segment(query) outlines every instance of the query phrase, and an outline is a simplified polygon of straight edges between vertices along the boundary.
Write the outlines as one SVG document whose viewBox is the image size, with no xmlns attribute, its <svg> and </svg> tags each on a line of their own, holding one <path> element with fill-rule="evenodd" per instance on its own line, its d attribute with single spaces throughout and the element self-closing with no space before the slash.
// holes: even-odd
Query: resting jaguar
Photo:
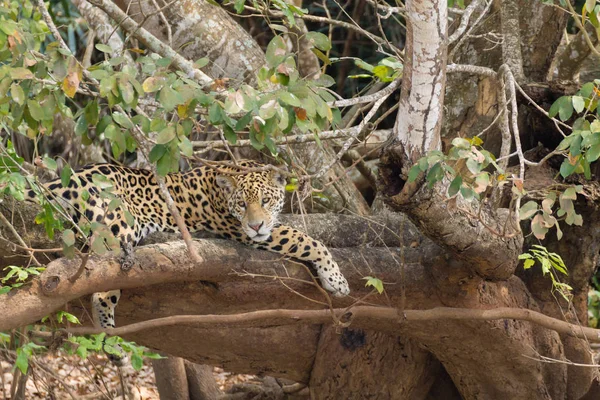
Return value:
<svg viewBox="0 0 600 400">
<path fill-rule="evenodd" d="M 167 175 L 165 181 L 178 209 L 190 231 L 207 230 L 229 239 L 312 263 L 324 288 L 336 295 L 341 296 L 349 294 L 348 284 L 331 255 L 322 243 L 295 229 L 278 223 L 277 218 L 284 204 L 285 178 L 279 173 L 272 171 L 246 172 L 234 166 L 225 166 L 217 170 L 207 167 L 199 167 L 185 173 Z M 137 243 L 152 232 L 159 231 L 179 232 L 177 225 L 160 193 L 156 180 L 150 171 L 105 164 L 86 166 L 75 173 L 77 179 L 72 178 L 68 187 L 62 187 L 60 180 L 51 181 L 44 185 L 52 194 L 71 206 L 75 223 L 82 219 L 104 223 L 121 242 L 122 247 Z M 94 320 L 102 327 L 114 327 L 114 310 L 120 295 L 119 289 L 109 292 L 97 293 L 92 296 Z M 92 182 L 95 174 L 104 175 L 112 184 L 111 192 L 121 199 L 121 205 L 113 211 L 107 211 L 109 200 L 100 195 L 100 189 Z M 251 161 L 243 161 L 238 164 L 243 167 L 256 168 L 264 165 Z M 124 208 L 134 217 L 133 226 L 128 224 Z M 34 190 L 29 190 L 28 197 L 35 197 Z"/>
</svg>

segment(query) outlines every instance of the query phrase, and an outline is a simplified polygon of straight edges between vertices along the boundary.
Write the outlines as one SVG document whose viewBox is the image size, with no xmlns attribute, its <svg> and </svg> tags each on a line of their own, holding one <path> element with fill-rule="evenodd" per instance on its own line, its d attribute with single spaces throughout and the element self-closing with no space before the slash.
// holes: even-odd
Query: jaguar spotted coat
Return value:
<svg viewBox="0 0 600 400">
<path fill-rule="evenodd" d="M 278 223 L 277 218 L 284 204 L 285 178 L 278 173 L 271 171 L 247 172 L 234 166 L 219 167 L 219 171 L 208 167 L 199 167 L 185 173 L 167 175 L 165 181 L 178 209 L 190 231 L 206 230 L 257 248 L 285 255 L 298 260 L 311 262 L 315 268 L 323 287 L 335 295 L 341 296 L 349 294 L 348 284 L 328 250 L 322 243 L 295 229 Z M 70 206 L 75 222 L 84 219 L 105 224 L 120 241 L 124 248 L 131 244 L 135 245 L 150 233 L 157 231 L 177 232 L 178 228 L 161 195 L 156 180 L 150 171 L 107 164 L 86 166 L 77 171 L 66 189 L 58 179 L 44 185 L 56 197 Z M 109 291 L 92 295 L 94 319 L 103 328 L 114 327 L 114 310 L 120 295 L 120 290 Z M 92 179 L 97 173 L 112 183 L 111 193 L 121 199 L 121 207 L 107 212 L 109 200 L 100 196 L 100 191 Z M 264 165 L 250 161 L 244 161 L 238 164 L 242 167 L 257 169 Z M 134 223 L 131 227 L 126 220 L 125 209 L 133 216 Z M 29 191 L 29 197 L 35 197 L 34 191 Z"/>
</svg>

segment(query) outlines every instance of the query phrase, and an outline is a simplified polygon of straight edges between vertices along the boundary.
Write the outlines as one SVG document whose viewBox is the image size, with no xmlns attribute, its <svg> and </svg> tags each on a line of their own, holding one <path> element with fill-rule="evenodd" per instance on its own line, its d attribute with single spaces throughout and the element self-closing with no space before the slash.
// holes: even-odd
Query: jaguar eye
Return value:
<svg viewBox="0 0 600 400">
<path fill-rule="evenodd" d="M 270 202 L 271 199 L 267 197 L 266 197 L 262 199 L 262 204 L 264 205 Z"/>
<path fill-rule="evenodd" d="M 238 206 L 242 207 L 240 208 L 245 208 L 246 206 L 246 202 L 244 201 L 239 201 L 238 204 Z"/>
</svg>

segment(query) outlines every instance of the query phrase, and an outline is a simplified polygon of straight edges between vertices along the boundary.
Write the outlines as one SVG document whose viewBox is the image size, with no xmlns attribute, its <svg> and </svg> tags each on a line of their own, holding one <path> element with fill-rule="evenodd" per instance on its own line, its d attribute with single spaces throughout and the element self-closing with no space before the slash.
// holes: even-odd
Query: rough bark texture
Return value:
<svg viewBox="0 0 600 400">
<path fill-rule="evenodd" d="M 557 78 L 560 80 L 578 80 L 580 72 L 582 68 L 584 60 L 590 55 L 591 51 L 589 46 L 582 31 L 570 38 L 569 43 L 564 47 L 557 58 L 556 62 Z M 588 36 L 593 44 L 597 46 L 598 40 L 595 29 L 589 22 L 586 26 L 586 31 Z"/>
<path fill-rule="evenodd" d="M 188 385 L 190 399 L 197 400 L 208 400 L 217 399 L 222 393 L 218 386 L 213 374 L 213 368 L 209 366 L 196 364 L 190 362 L 186 360 L 184 362 Z"/>
<path fill-rule="evenodd" d="M 440 134 L 446 74 L 447 32 L 447 6 L 445 2 L 427 1 L 412 1 L 410 8 L 407 3 L 407 39 L 405 51 L 406 55 L 402 85 L 402 94 L 394 132 L 396 139 L 401 144 L 410 161 L 415 162 L 424 152 L 441 148 L 441 141 Z M 426 117 L 422 118 L 425 113 Z"/>
<path fill-rule="evenodd" d="M 461 199 L 446 201 L 447 182 L 438 183 L 430 187 L 422 181 L 406 183 L 406 172 L 416 159 L 435 147 L 442 116 L 422 104 L 441 102 L 436 86 L 439 74 L 435 66 L 443 63 L 443 59 L 435 58 L 431 54 L 444 54 L 444 36 L 428 35 L 435 39 L 430 45 L 429 52 L 417 51 L 421 35 L 417 31 L 428 32 L 436 27 L 435 18 L 417 19 L 407 24 L 407 38 L 405 76 L 396 128 L 396 139 L 386 150 L 381 169 L 382 189 L 387 197 L 387 203 L 395 210 L 402 210 L 417 224 L 422 232 L 453 255 L 430 256 L 424 262 L 434 282 L 436 296 L 446 305 L 477 308 L 484 305 L 494 307 L 506 301 L 510 304 L 536 308 L 535 301 L 521 280 L 513 275 L 517 266 L 517 257 L 523 250 L 523 236 L 506 209 L 495 210 L 484 205 L 482 209 Z M 546 365 L 521 357 L 513 358 L 510 368 L 496 374 L 485 371 L 493 364 L 496 373 L 503 363 L 495 358 L 507 348 L 498 344 L 509 337 L 525 356 L 531 350 L 552 354 L 552 358 L 562 359 L 568 354 L 581 359 L 583 347 L 575 345 L 575 340 L 562 341 L 560 336 L 517 321 L 504 320 L 493 324 L 495 328 L 484 332 L 481 325 L 467 322 L 458 326 L 448 326 L 443 322 L 436 324 L 438 330 L 411 328 L 410 335 L 431 351 L 442 364 L 464 398 L 534 398 L 538 399 L 577 398 L 588 390 L 590 377 L 572 370 L 563 364 Z M 502 24 L 505 33 L 514 28 L 515 13 L 509 11 L 515 3 L 499 3 L 498 7 L 506 8 L 494 17 L 504 17 Z M 487 99 L 470 94 L 473 100 L 477 99 L 482 114 L 494 115 L 495 93 Z M 464 96 L 466 86 L 457 92 L 455 85 L 447 88 L 455 96 Z M 474 352 L 467 349 L 479 349 L 481 337 L 487 338 L 483 352 Z M 447 340 L 462 331 L 463 339 L 460 343 Z M 479 81 L 491 94 L 496 90 L 489 82 Z M 591 271 L 582 267 L 582 280 L 589 279 Z M 467 364 L 480 371 L 474 374 L 464 369 Z M 457 104 L 464 116 L 468 116 L 463 102 Z M 514 43 L 517 57 L 521 52 L 521 42 Z M 531 340 L 536 343 L 528 351 L 523 344 Z M 471 57 L 468 62 L 486 65 L 476 57 Z M 408 16 L 412 15 L 414 4 L 407 2 Z M 520 69 L 520 60 L 512 60 L 511 65 Z M 572 252 L 582 251 L 579 242 Z M 437 100 L 426 100 L 428 95 L 437 96 Z M 456 124 L 467 119 L 451 119 Z M 421 131 L 411 138 L 417 126 Z M 467 121 L 464 127 L 466 132 L 471 124 Z M 539 72 L 548 66 L 536 66 Z M 465 74 L 456 80 L 465 80 Z M 546 55 L 554 50 L 545 49 Z M 594 253 L 595 244 L 589 251 Z M 421 7 L 427 2 L 418 2 Z"/>
<path fill-rule="evenodd" d="M 188 384 L 184 360 L 180 358 L 172 357 L 166 357 L 168 358 L 153 360 L 152 363 L 155 375 L 157 388 L 159 392 L 161 400 L 190 400 Z"/>
<path fill-rule="evenodd" d="M 335 390 L 367 362 L 371 372 L 362 379 L 362 385 L 380 398 L 395 398 L 391 394 L 395 389 L 422 399 L 424 389 L 436 376 L 429 371 L 440 360 L 465 398 L 494 398 L 519 392 L 526 398 L 545 398 L 540 393 L 560 394 L 565 392 L 565 368 L 542 364 L 523 358 L 523 354 L 534 356 L 532 348 L 547 356 L 555 356 L 558 334 L 524 323 L 507 320 L 494 322 L 474 321 L 413 322 L 397 325 L 366 318 L 350 325 L 352 331 L 364 331 L 364 341 L 360 334 L 327 328 L 328 323 L 277 326 L 277 321 L 266 327 L 196 327 L 192 325 L 167 326 L 138 332 L 125 337 L 163 352 L 198 363 L 219 365 L 227 370 L 245 373 L 261 373 L 318 385 L 324 398 L 334 396 Z M 198 240 L 194 245 L 204 261 L 202 265 L 191 265 L 185 245 L 181 242 L 145 246 L 136 250 L 137 266 L 127 273 L 121 272 L 117 259 L 92 257 L 88 263 L 88 270 L 72 285 L 67 280 L 79 267 L 79 262 L 60 259 L 51 263 L 39 282 L 10 296 L 0 304 L 0 330 L 27 324 L 64 306 L 65 302 L 95 291 L 119 287 L 125 289 L 117 311 L 117 326 L 165 316 L 184 314 L 229 314 L 262 309 L 314 309 L 323 307 L 293 294 L 274 279 L 239 276 L 232 271 L 271 275 L 288 273 L 293 277 L 306 279 L 305 269 L 287 262 L 285 271 L 278 256 L 221 240 Z M 405 270 L 404 286 L 407 309 L 426 309 L 449 304 L 463 307 L 490 308 L 506 306 L 536 308 L 535 301 L 518 278 L 513 277 L 503 282 L 490 282 L 473 275 L 458 261 L 420 234 L 413 224 L 390 218 L 390 228 L 400 232 L 406 249 L 367 247 L 332 250 L 357 297 L 367 294 L 362 276 L 377 276 L 385 282 L 391 305 L 401 306 L 402 284 L 398 280 L 402 257 Z M 375 243 L 365 235 L 374 230 L 372 238 L 385 229 L 379 225 L 363 221 L 362 230 L 357 218 L 340 216 L 331 217 L 311 216 L 312 234 L 328 242 L 351 245 Z M 389 364 L 380 360 L 392 360 L 404 371 L 378 391 L 379 376 L 390 376 Z M 539 375 L 550 374 L 553 369 L 564 370 L 562 379 L 557 380 L 553 388 L 546 387 Z M 322 300 L 319 291 L 297 282 L 287 282 L 292 288 L 315 299 Z M 340 359 L 346 367 L 333 374 L 314 373 L 313 368 L 324 368 Z M 351 299 L 334 299 L 334 307 L 350 305 Z M 79 301 L 68 306 L 85 321 L 85 311 L 77 312 Z M 387 304 L 385 298 L 378 296 L 369 298 L 370 303 Z M 340 235 L 336 220 L 347 230 L 347 235 Z M 417 342 L 433 354 L 433 358 L 417 348 Z M 484 349 L 489 351 L 473 353 L 473 349 Z M 383 238 L 393 247 L 394 241 Z M 413 362 L 400 362 L 406 357 Z M 335 337 L 341 344 L 333 345 Z"/>
<path fill-rule="evenodd" d="M 188 59 L 194 61 L 207 56 L 212 62 L 203 69 L 208 75 L 214 78 L 226 77 L 232 80 L 232 84 L 236 86 L 243 82 L 250 83 L 255 82 L 255 74 L 258 69 L 265 64 L 264 54 L 254 39 L 246 32 L 220 7 L 211 4 L 203 0 L 184 0 L 173 2 L 159 0 L 155 2 L 161 7 L 168 3 L 174 3 L 162 9 L 163 14 L 170 26 L 171 34 L 171 46 L 183 56 Z M 129 10 L 129 14 L 139 23 L 144 22 L 143 26 L 166 44 L 169 44 L 168 30 L 163 21 L 157 13 L 155 3 L 151 1 L 118 0 L 114 2 L 123 10 Z M 145 20 L 144 15 L 155 14 Z"/>
<path fill-rule="evenodd" d="M 381 399 L 424 399 L 440 369 L 440 364 L 429 352 L 421 348 L 419 343 L 405 337 L 376 332 L 350 328 L 339 331 L 332 327 L 326 327 L 321 335 L 318 346 L 328 351 L 317 353 L 313 367 L 310 383 L 312 399 L 327 399 L 333 392 L 338 398 L 351 399 L 362 399 L 366 398 Z M 332 354 L 340 354 L 336 357 L 331 357 Z"/>
</svg>

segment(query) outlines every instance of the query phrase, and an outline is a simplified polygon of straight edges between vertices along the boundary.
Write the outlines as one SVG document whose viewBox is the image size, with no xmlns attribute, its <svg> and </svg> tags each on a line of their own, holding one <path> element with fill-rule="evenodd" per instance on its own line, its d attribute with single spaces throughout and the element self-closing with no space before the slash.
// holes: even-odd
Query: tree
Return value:
<svg viewBox="0 0 600 400">
<path fill-rule="evenodd" d="M 279 156 L 295 168 L 290 185 L 297 209 L 349 209 L 349 214 L 309 214 L 288 219 L 330 247 L 353 288 L 352 298 L 331 299 L 311 279 L 304 266 L 218 239 L 191 240 L 183 228 L 184 242 L 161 239 L 134 252 L 140 266 L 124 275 L 115 256 L 75 254 L 74 229 L 60 223 L 50 202 L 36 209 L 6 200 L 2 211 L 3 263 L 48 263 L 44 272 L 23 288 L 7 274 L 0 299 L 0 332 L 21 327 L 63 308 L 65 304 L 98 290 L 126 288 L 117 312 L 119 328 L 108 332 L 193 363 L 219 365 L 231 371 L 284 377 L 307 386 L 313 398 L 595 398 L 599 391 L 588 343 L 598 340 L 598 330 L 587 327 L 587 292 L 599 257 L 594 163 L 600 154 L 599 82 L 576 82 L 584 53 L 597 54 L 598 6 L 594 0 L 579 4 L 508 0 L 467 4 L 414 0 L 401 7 L 379 2 L 357 2 L 348 18 L 312 15 L 293 2 L 215 4 L 198 0 L 125 2 L 105 0 L 73 1 L 101 43 L 74 54 L 41 1 L 4 15 L 0 44 L 11 61 L 0 68 L 3 118 L 4 134 L 14 139 L 3 146 L 5 194 L 18 200 L 33 175 L 24 175 L 19 157 L 28 157 L 22 136 L 33 138 L 35 150 L 53 155 L 46 138 L 61 119 L 74 122 L 73 132 L 82 143 L 122 162 L 146 165 L 160 178 L 190 159 L 218 167 L 219 149 L 234 158 Z M 356 167 L 377 194 L 372 208 L 345 172 Z M 377 173 L 365 161 L 374 132 L 385 137 Z M 348 69 L 357 68 L 375 84 L 356 96 Z M 31 249 L 60 247 L 67 256 L 47 262 Z M 171 367 L 190 384 L 193 367 L 170 358 Z M 557 50 L 572 15 L 576 36 L 561 52 Z M 88 240 L 97 254 L 110 239 L 94 232 Z M 36 163 L 39 169 L 55 170 L 54 159 L 40 157 Z M 44 43 L 42 16 L 58 44 Z M 234 19 L 227 11 L 260 15 L 266 19 Z M 99 333 L 95 328 L 66 328 L 76 334 Z M 109 18 L 124 32 L 125 43 L 115 35 Z M 328 88 L 338 81 L 338 93 L 349 98 L 336 99 Z M 357 35 L 368 40 L 351 53 Z M 68 183 L 72 167 L 66 166 L 60 175 Z M 46 239 L 56 229 L 66 229 L 61 237 Z M 255 33 L 268 25 L 268 39 Z M 78 304 L 69 303 L 70 312 L 80 314 Z M 328 35 L 307 29 L 329 28 Z M 15 20 L 27 20 L 29 25 L 17 26 Z M 68 158 L 70 165 L 88 161 Z M 49 339 L 43 330 L 31 333 Z"/>
</svg>

